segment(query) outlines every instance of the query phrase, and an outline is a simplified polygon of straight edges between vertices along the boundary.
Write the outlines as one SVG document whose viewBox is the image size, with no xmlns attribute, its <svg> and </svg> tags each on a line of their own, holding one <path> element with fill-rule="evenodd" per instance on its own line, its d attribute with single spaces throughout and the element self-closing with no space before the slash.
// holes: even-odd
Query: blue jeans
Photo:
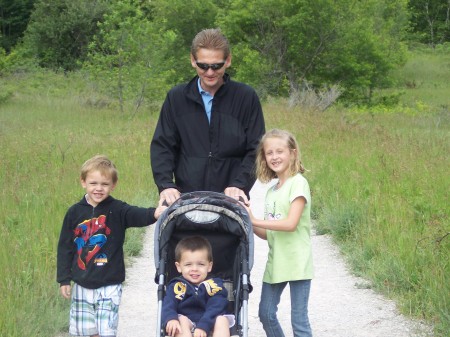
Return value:
<svg viewBox="0 0 450 337">
<path fill-rule="evenodd" d="M 311 280 L 300 280 L 273 284 L 263 283 L 262 287 L 261 300 L 259 306 L 259 317 L 267 336 L 268 337 L 283 337 L 285 336 L 277 318 L 278 305 L 282 293 L 288 282 L 290 286 L 291 306 L 291 321 L 294 337 L 312 337 L 311 329 L 308 316 L 308 304 L 311 282 Z"/>
</svg>

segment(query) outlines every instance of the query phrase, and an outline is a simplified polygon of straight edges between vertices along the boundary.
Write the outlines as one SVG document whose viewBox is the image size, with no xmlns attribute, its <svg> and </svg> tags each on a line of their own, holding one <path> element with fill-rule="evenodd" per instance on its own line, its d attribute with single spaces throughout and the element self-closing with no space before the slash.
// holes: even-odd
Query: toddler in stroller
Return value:
<svg viewBox="0 0 450 337">
<path fill-rule="evenodd" d="M 180 276 L 175 264 L 175 246 L 184 238 L 194 236 L 201 236 L 209 241 L 215 259 L 208 277 L 220 278 L 228 293 L 225 313 L 234 315 L 236 322 L 230 331 L 231 336 L 248 337 L 248 297 L 251 290 L 250 279 L 250 273 L 253 263 L 253 233 L 251 224 L 246 210 L 239 202 L 222 194 L 214 192 L 191 192 L 183 195 L 162 214 L 155 227 L 155 263 L 156 271 L 155 280 L 158 285 L 158 299 L 157 326 L 156 337 L 166 336 L 165 324 L 162 320 L 162 305 L 168 283 L 175 277 Z"/>
<path fill-rule="evenodd" d="M 171 336 L 191 337 L 193 332 L 194 337 L 206 337 L 210 331 L 213 337 L 230 337 L 229 328 L 235 324 L 233 315 L 225 314 L 228 302 L 227 295 L 227 290 L 223 285 L 223 280 L 219 278 L 207 278 L 208 274 L 212 270 L 213 262 L 212 249 L 208 240 L 201 236 L 189 236 L 180 240 L 175 249 L 175 265 L 181 276 L 172 279 L 166 289 L 166 294 L 163 300 L 162 313 L 162 323 L 166 328 L 166 333 Z"/>
</svg>

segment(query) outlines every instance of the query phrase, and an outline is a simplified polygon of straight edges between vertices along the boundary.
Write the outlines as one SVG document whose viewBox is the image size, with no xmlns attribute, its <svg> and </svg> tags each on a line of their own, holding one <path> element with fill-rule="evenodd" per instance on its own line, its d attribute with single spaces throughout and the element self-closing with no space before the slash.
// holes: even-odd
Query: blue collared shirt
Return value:
<svg viewBox="0 0 450 337">
<path fill-rule="evenodd" d="M 214 96 L 213 96 L 208 92 L 204 90 L 201 86 L 200 81 L 200 77 L 198 80 L 198 88 L 202 98 L 204 105 L 206 114 L 209 122 L 210 122 L 211 117 L 212 103 Z"/>
</svg>

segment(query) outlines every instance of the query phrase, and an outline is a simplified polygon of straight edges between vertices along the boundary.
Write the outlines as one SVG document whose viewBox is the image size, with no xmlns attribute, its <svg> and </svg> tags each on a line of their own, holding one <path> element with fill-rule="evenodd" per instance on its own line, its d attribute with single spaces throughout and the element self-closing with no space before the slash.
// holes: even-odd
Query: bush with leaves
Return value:
<svg viewBox="0 0 450 337">
<path fill-rule="evenodd" d="M 171 32 L 155 33 L 152 22 L 147 18 L 138 0 L 125 0 L 115 2 L 111 5 L 109 13 L 105 15 L 98 27 L 99 31 L 89 46 L 89 54 L 83 68 L 97 85 L 99 90 L 116 99 L 119 104 L 122 114 L 126 109 L 126 102 L 133 102 L 134 112 L 146 101 L 148 102 L 161 100 L 168 87 L 165 80 L 169 75 L 163 73 L 159 67 L 159 48 L 163 43 L 170 44 L 175 38 Z"/>
<path fill-rule="evenodd" d="M 92 38 L 96 33 L 98 29 L 97 24 L 102 21 L 103 15 L 108 11 L 109 1 L 105 0 L 80 0 L 76 1 L 68 0 L 60 0 L 48 1 L 42 0 L 37 2 L 29 24 L 24 37 L 25 46 L 29 51 L 38 61 L 40 66 L 56 70 L 61 69 L 68 71 L 79 69 L 82 61 L 86 58 L 88 45 Z"/>
<path fill-rule="evenodd" d="M 406 21 L 405 9 L 401 2 L 382 1 L 370 0 L 362 2 L 351 0 L 344 0 L 337 2 L 330 0 L 307 1 L 303 0 L 284 2 L 277 0 L 231 0 L 228 7 L 223 8 L 218 21 L 233 44 L 246 52 L 235 52 L 236 74 L 238 78 L 266 91 L 277 94 L 297 91 L 305 80 L 317 87 L 333 85 L 339 83 L 345 90 L 344 96 L 353 99 L 369 99 L 372 91 L 389 83 L 389 71 L 404 60 L 404 49 L 400 41 Z"/>
</svg>

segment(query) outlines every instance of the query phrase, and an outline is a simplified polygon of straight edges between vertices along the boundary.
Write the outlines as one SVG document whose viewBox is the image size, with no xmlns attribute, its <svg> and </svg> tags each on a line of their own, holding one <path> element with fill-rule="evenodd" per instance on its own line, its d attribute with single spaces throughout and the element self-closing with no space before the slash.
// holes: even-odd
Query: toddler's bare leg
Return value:
<svg viewBox="0 0 450 337">
<path fill-rule="evenodd" d="M 176 334 L 175 337 L 192 337 L 191 329 L 193 327 L 191 322 L 186 316 L 180 315 L 179 318 L 178 317 L 180 323 L 182 332 L 180 334 Z"/>
<path fill-rule="evenodd" d="M 229 322 L 227 318 L 223 316 L 218 316 L 216 319 L 214 327 L 213 335 L 211 336 L 216 337 L 230 337 L 230 335 Z"/>
</svg>

